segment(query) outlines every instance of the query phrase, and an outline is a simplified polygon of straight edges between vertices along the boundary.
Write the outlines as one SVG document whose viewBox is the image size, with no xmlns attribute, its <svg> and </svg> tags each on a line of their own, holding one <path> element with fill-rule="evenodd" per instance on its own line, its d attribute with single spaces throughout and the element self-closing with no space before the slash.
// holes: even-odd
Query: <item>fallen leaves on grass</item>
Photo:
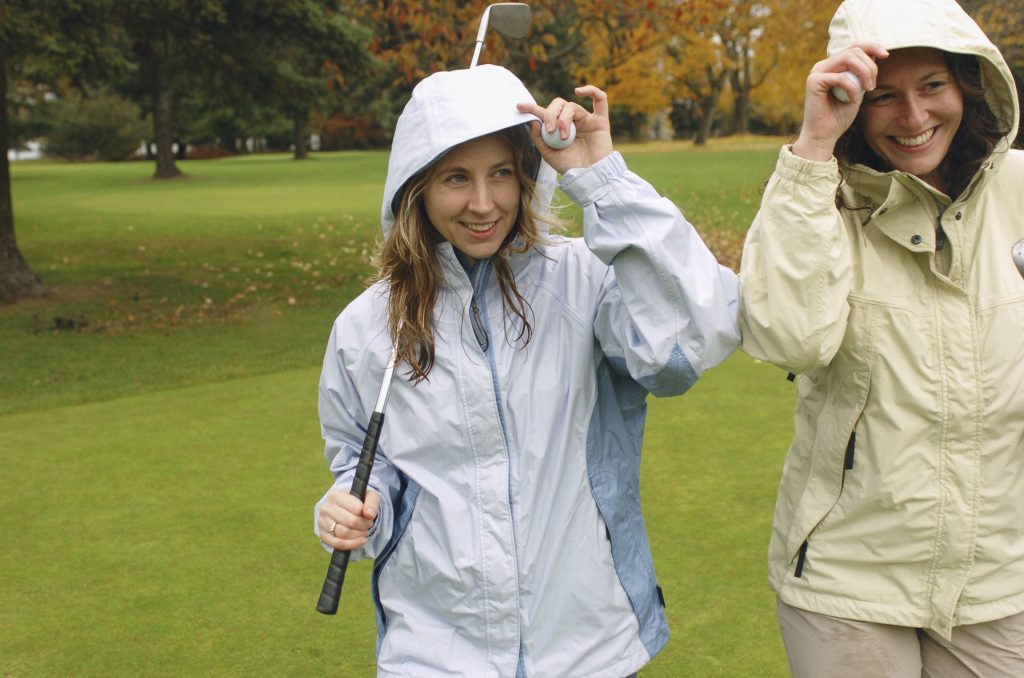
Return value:
<svg viewBox="0 0 1024 678">
<path fill-rule="evenodd" d="M 358 225 L 364 237 L 355 236 L 352 225 L 337 229 L 328 223 L 279 233 L 218 259 L 208 253 L 195 259 L 179 258 L 180 249 L 170 259 L 158 249 L 148 248 L 153 259 L 146 269 L 125 270 L 120 276 L 105 275 L 91 285 L 61 285 L 67 294 L 58 294 L 51 305 L 34 316 L 31 332 L 38 334 L 67 332 L 118 335 L 142 332 L 166 332 L 196 324 L 243 322 L 261 314 L 281 315 L 298 307 L 322 306 L 336 308 L 361 288 L 371 274 L 371 228 Z M 722 265 L 738 271 L 744 235 L 712 227 L 697 228 L 708 247 Z"/>
<path fill-rule="evenodd" d="M 738 272 L 745 235 L 734 231 L 718 230 L 713 230 L 702 234 L 702 238 L 709 249 L 713 253 L 720 264 Z"/>
<path fill-rule="evenodd" d="M 33 315 L 32 330 L 32 334 L 83 331 L 90 327 L 90 322 L 84 315 L 72 316 L 55 315 L 49 318 L 43 318 L 37 315 Z"/>
</svg>

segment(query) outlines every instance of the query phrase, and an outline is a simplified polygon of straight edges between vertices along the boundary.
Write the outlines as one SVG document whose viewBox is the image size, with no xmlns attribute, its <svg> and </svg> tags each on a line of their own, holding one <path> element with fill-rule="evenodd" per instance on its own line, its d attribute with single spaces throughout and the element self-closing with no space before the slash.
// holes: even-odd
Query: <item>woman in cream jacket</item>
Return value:
<svg viewBox="0 0 1024 678">
<path fill-rule="evenodd" d="M 770 546 L 770 581 L 778 596 L 779 623 L 795 676 L 1024 676 L 1024 284 L 1009 251 L 1024 234 L 1024 153 L 1009 148 L 1019 124 L 1019 107 L 1011 73 L 997 49 L 954 0 L 846 0 L 832 19 L 827 58 L 815 65 L 807 80 L 804 122 L 796 143 L 783 149 L 746 243 L 741 269 L 741 329 L 746 352 L 798 375 L 793 441 L 784 466 Z"/>
</svg>

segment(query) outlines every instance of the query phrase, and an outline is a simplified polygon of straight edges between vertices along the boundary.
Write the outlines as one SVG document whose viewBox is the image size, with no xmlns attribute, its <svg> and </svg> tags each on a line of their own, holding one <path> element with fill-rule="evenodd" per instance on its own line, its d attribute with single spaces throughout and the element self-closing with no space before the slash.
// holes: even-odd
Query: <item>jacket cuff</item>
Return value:
<svg viewBox="0 0 1024 678">
<path fill-rule="evenodd" d="M 780 178 L 799 184 L 809 184 L 820 181 L 827 181 L 832 183 L 834 188 L 838 187 L 840 177 L 837 160 L 834 156 L 827 161 L 818 161 L 806 159 L 794 154 L 791 145 L 783 145 L 780 151 L 775 172 Z"/>
<path fill-rule="evenodd" d="M 559 181 L 559 186 L 571 200 L 583 208 L 597 201 L 609 192 L 611 183 L 627 172 L 625 161 L 618 151 L 614 151 L 591 166 L 584 168 L 574 168 L 565 173 Z"/>
</svg>

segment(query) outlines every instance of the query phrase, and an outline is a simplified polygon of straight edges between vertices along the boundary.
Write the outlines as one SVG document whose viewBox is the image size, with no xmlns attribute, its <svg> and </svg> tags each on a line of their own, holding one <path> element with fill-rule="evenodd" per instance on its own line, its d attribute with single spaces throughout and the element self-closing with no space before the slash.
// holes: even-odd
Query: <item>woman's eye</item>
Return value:
<svg viewBox="0 0 1024 678">
<path fill-rule="evenodd" d="M 938 80 L 940 81 L 933 81 L 926 84 L 926 89 L 930 91 L 935 91 L 940 90 L 948 84 L 946 81 Z"/>
<path fill-rule="evenodd" d="M 450 174 L 445 180 L 446 183 L 453 184 L 459 184 L 466 183 L 467 179 L 466 175 L 462 174 Z"/>
<path fill-rule="evenodd" d="M 886 93 L 867 97 L 867 103 L 873 105 L 885 105 L 891 103 L 894 98 L 894 95 Z"/>
<path fill-rule="evenodd" d="M 496 170 L 494 176 L 497 178 L 505 179 L 510 178 L 514 176 L 514 170 L 511 168 L 501 168 Z"/>
</svg>

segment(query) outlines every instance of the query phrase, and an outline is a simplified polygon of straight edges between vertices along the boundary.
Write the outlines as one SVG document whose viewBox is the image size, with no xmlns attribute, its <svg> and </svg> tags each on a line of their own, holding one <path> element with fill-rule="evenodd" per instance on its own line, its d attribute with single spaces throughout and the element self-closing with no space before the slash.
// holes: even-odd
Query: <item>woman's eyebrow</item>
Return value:
<svg viewBox="0 0 1024 678">
<path fill-rule="evenodd" d="M 438 167 L 438 173 L 447 173 L 456 172 L 469 173 L 469 168 L 458 164 L 444 165 L 443 164 Z M 514 164 L 514 160 L 510 155 L 508 158 L 499 160 L 491 165 L 488 169 L 492 170 L 502 166 Z"/>
<path fill-rule="evenodd" d="M 951 76 L 951 72 L 947 69 L 937 69 L 922 76 L 918 79 L 918 83 L 924 82 L 938 76 L 942 75 Z M 895 85 L 878 82 L 876 89 L 883 90 L 888 90 L 895 89 Z"/>
<path fill-rule="evenodd" d="M 944 75 L 950 75 L 951 77 L 951 72 L 947 69 L 937 69 L 937 70 L 930 72 L 919 79 L 919 81 L 923 81 L 931 79 L 937 76 Z"/>
</svg>

